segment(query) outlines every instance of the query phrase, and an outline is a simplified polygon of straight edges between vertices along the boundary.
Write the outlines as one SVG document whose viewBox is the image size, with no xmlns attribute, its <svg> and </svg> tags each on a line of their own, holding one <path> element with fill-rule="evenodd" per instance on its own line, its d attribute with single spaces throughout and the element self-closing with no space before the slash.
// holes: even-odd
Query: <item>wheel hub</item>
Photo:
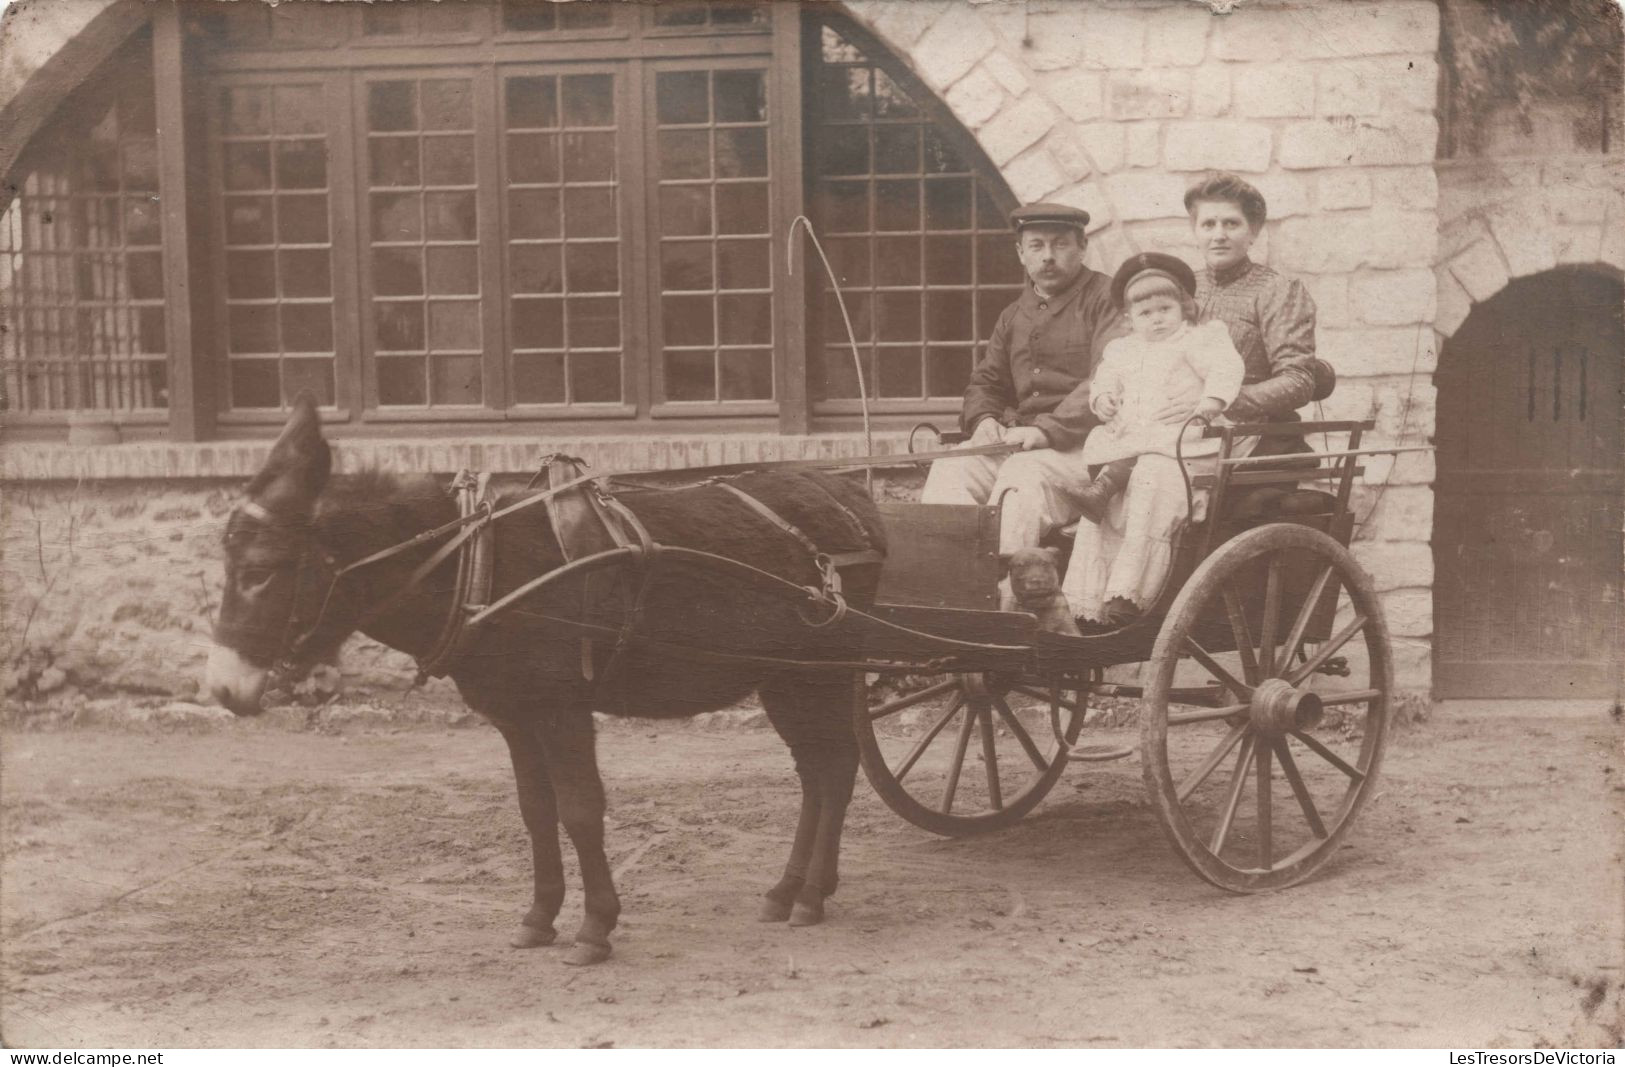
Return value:
<svg viewBox="0 0 1625 1067">
<path fill-rule="evenodd" d="M 1257 686 L 1252 695 L 1250 713 L 1252 723 L 1257 730 L 1272 734 L 1283 734 L 1290 731 L 1311 728 L 1321 721 L 1324 711 L 1321 699 L 1313 692 L 1295 687 L 1281 677 L 1264 680 Z"/>
</svg>

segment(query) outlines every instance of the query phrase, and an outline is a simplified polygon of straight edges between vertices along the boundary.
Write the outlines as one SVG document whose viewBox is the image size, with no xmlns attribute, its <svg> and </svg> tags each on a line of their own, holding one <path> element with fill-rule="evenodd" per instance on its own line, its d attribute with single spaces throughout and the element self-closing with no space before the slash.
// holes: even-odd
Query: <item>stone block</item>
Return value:
<svg viewBox="0 0 1625 1067">
<path fill-rule="evenodd" d="M 1297 173 L 1278 172 L 1255 175 L 1248 180 L 1265 196 L 1269 219 L 1276 220 L 1305 215 L 1310 211 L 1310 179 Z"/>
<path fill-rule="evenodd" d="M 1178 256 L 1194 269 L 1200 269 L 1201 257 L 1188 224 L 1169 220 L 1134 222 L 1130 229 L 1130 237 L 1137 250 L 1161 252 Z"/>
<path fill-rule="evenodd" d="M 1045 88 L 1046 94 L 1068 117 L 1077 122 L 1088 122 L 1100 119 L 1105 115 L 1104 92 L 1104 76 L 1097 72 L 1075 70 L 1068 72 L 1055 74 L 1046 79 Z"/>
<path fill-rule="evenodd" d="M 1350 549 L 1372 578 L 1375 586 L 1379 592 L 1418 587 L 1430 587 L 1433 580 L 1433 558 L 1431 548 L 1425 539 L 1399 541 L 1356 540 Z"/>
<path fill-rule="evenodd" d="M 1619 192 L 1606 188 L 1589 188 L 1578 186 L 1548 187 L 1545 194 L 1553 221 L 1562 224 L 1602 223 L 1606 217 L 1612 203 L 1619 202 Z"/>
<path fill-rule="evenodd" d="M 1335 170 L 1318 175 L 1316 181 L 1318 207 L 1325 212 L 1369 207 L 1372 202 L 1371 176 L 1367 172 L 1348 170 Z"/>
<path fill-rule="evenodd" d="M 1437 411 L 1437 388 L 1421 378 L 1427 371 L 1425 360 L 1418 358 L 1419 368 L 1416 374 L 1406 374 L 1371 379 L 1375 404 L 1372 416 L 1375 422 L 1372 439 L 1392 444 L 1406 445 L 1424 443 L 1435 427 Z M 1421 358 L 1427 350 L 1419 349 L 1417 354 Z"/>
<path fill-rule="evenodd" d="M 1209 34 L 1215 18 L 1209 11 L 1192 4 L 1159 12 L 1149 22 L 1146 40 L 1146 63 L 1153 67 L 1174 67 L 1193 66 L 1201 63 L 1206 53 Z"/>
<path fill-rule="evenodd" d="M 1358 513 L 1363 516 L 1369 513 L 1362 531 L 1370 531 L 1370 540 L 1428 540 L 1433 521 L 1435 492 L 1430 485 L 1390 485 L 1367 493 L 1372 500 L 1366 501 Z"/>
<path fill-rule="evenodd" d="M 1592 264 L 1600 261 L 1603 238 L 1602 226 L 1598 224 L 1582 225 L 1556 224 L 1554 228 L 1553 237 L 1554 251 L 1558 263 L 1568 265 Z"/>
<path fill-rule="evenodd" d="M 1364 457 L 1365 483 L 1369 486 L 1413 486 L 1433 484 L 1436 478 L 1436 468 L 1433 453 L 1405 453 L 1390 456 L 1376 455 Z M 1373 440 L 1365 443 L 1373 446 L 1382 442 Z"/>
<path fill-rule="evenodd" d="M 1247 117 L 1296 117 L 1313 115 L 1315 111 L 1315 70 L 1311 65 L 1296 63 L 1264 63 L 1238 67 L 1233 76 L 1233 105 L 1239 115 Z"/>
<path fill-rule="evenodd" d="M 1219 64 L 1209 63 L 1194 71 L 1192 78 L 1192 114 L 1198 117 L 1215 117 L 1229 113 L 1232 95 L 1232 80 L 1229 68 Z"/>
<path fill-rule="evenodd" d="M 1128 165 L 1134 167 L 1156 167 L 1162 160 L 1162 124 L 1157 122 L 1125 123 L 1126 147 L 1126 160 Z"/>
<path fill-rule="evenodd" d="M 1116 270 L 1121 263 L 1140 250 L 1131 240 L 1122 227 L 1113 227 L 1091 235 L 1086 253 L 1086 264 L 1096 270 L 1109 275 Z M 1087 205 L 1079 205 L 1090 211 L 1094 209 Z"/>
<path fill-rule="evenodd" d="M 1302 275 L 1301 281 L 1309 291 L 1316 307 L 1316 328 L 1347 328 L 1353 324 L 1350 312 L 1349 285 L 1349 276 L 1344 274 Z"/>
<path fill-rule="evenodd" d="M 1348 329 L 1317 329 L 1317 353 L 1336 369 L 1341 380 L 1386 375 L 1408 375 L 1414 370 L 1431 370 L 1432 330 L 1413 327 L 1365 327 Z M 1356 317 L 1361 314 L 1358 298 L 1351 293 L 1351 303 Z"/>
<path fill-rule="evenodd" d="M 1086 230 L 1092 241 L 1097 239 L 1096 235 L 1103 229 L 1111 225 L 1115 219 L 1113 211 L 1103 191 L 1097 183 L 1076 184 L 1052 195 L 1051 199 L 1056 202 L 1081 208 L 1090 213 L 1091 218 Z"/>
<path fill-rule="evenodd" d="M 1319 215 L 1283 220 L 1274 236 L 1271 264 L 1287 273 L 1346 273 L 1356 270 L 1366 262 L 1371 228 L 1363 215 Z"/>
<path fill-rule="evenodd" d="M 944 99 L 956 116 L 968 128 L 975 131 L 995 115 L 1005 102 L 1006 94 L 996 80 L 982 69 L 976 67 L 961 79 L 945 94 Z"/>
<path fill-rule="evenodd" d="M 1437 50 L 1439 35 L 1438 7 L 1430 0 L 1382 0 L 1382 2 L 1325 4 L 1304 10 L 1296 42 L 1297 54 L 1305 58 L 1322 59 L 1361 57 L 1392 53 L 1434 54 Z"/>
<path fill-rule="evenodd" d="M 883 0 L 865 0 L 852 5 L 854 14 L 869 21 L 885 40 L 895 47 L 905 48 L 917 42 L 928 28 L 951 7 L 956 6 L 956 0 L 924 0 L 914 3 L 901 4 Z"/>
<path fill-rule="evenodd" d="M 1108 196 L 1115 207 L 1119 218 L 1130 221 L 1157 219 L 1184 219 L 1183 197 L 1185 184 L 1178 176 L 1152 171 L 1141 171 L 1129 173 L 1119 173 L 1106 178 L 1104 184 Z M 1186 231 L 1185 241 L 1195 244 L 1187 224 L 1180 222 Z"/>
<path fill-rule="evenodd" d="M 1086 124 L 1078 127 L 1075 134 L 1099 172 L 1108 173 L 1119 170 L 1123 167 L 1125 159 L 1125 132 L 1121 124 L 1105 122 Z"/>
<path fill-rule="evenodd" d="M 1430 163 L 1436 151 L 1437 123 L 1432 115 L 1393 114 L 1361 119 L 1346 116 L 1293 123 L 1282 130 L 1279 159 L 1283 166 L 1292 169 L 1319 169 L 1350 166 L 1395 166 Z"/>
<path fill-rule="evenodd" d="M 1164 163 L 1170 170 L 1181 171 L 1223 170 L 1250 173 L 1263 172 L 1268 168 L 1272 149 L 1272 129 L 1266 124 L 1208 120 L 1199 122 L 1178 122 L 1167 125 L 1164 149 Z"/>
<path fill-rule="evenodd" d="M 1349 306 L 1358 320 L 1372 326 L 1403 326 L 1412 323 L 1433 323 L 1433 313 L 1438 307 L 1436 300 L 1438 284 L 1428 266 L 1416 266 L 1407 270 L 1381 271 L 1361 271 L 1349 284 Z"/>
<path fill-rule="evenodd" d="M 1342 61 L 1316 65 L 1317 91 L 1316 111 L 1323 116 L 1364 116 L 1378 114 L 1382 108 L 1381 86 L 1369 64 L 1356 61 Z"/>
<path fill-rule="evenodd" d="M 1439 206 L 1439 185 L 1434 166 L 1430 164 L 1390 169 L 1373 172 L 1372 180 L 1375 202 L 1394 209 L 1413 210 L 1432 210 Z"/>
<path fill-rule="evenodd" d="M 1471 297 L 1452 273 L 1442 265 L 1435 271 L 1437 290 L 1437 307 L 1434 321 L 1435 329 L 1445 337 L 1452 336 L 1470 313 L 1473 305 Z"/>
<path fill-rule="evenodd" d="M 1022 66 L 1002 51 L 995 50 L 988 53 L 981 61 L 982 68 L 995 78 L 1006 91 L 1015 96 L 1023 95 L 1032 84 L 1027 72 Z"/>
<path fill-rule="evenodd" d="M 1369 237 L 1367 266 L 1386 269 L 1430 266 L 1436 262 L 1438 227 L 1432 212 L 1412 212 L 1393 210 L 1380 204 L 1368 215 Z"/>
<path fill-rule="evenodd" d="M 1039 71 L 1070 69 L 1076 66 L 1082 55 L 1086 29 L 1085 20 L 1077 12 L 1064 12 L 1030 14 L 1023 50 L 1023 57 L 1030 68 Z"/>
<path fill-rule="evenodd" d="M 1047 134 L 1056 121 L 1055 113 L 1048 103 L 1037 94 L 1030 94 L 1007 107 L 978 131 L 978 140 L 994 164 L 1001 166 L 1034 144 Z"/>
<path fill-rule="evenodd" d="M 1093 171 L 1092 163 L 1081 144 L 1073 134 L 1063 129 L 1058 129 L 1043 143 L 1068 181 L 1075 181 L 1088 177 Z"/>
<path fill-rule="evenodd" d="M 1227 61 L 1270 62 L 1295 55 L 1297 42 L 1304 32 L 1301 16 L 1294 10 L 1251 8 L 1221 16 L 1213 28 L 1211 55 Z"/>
<path fill-rule="evenodd" d="M 940 92 L 961 78 L 984 56 L 993 49 L 996 38 L 974 9 L 967 5 L 954 4 L 949 6 L 926 30 L 911 54 L 914 65 L 928 85 Z"/>
<path fill-rule="evenodd" d="M 1380 600 L 1390 633 L 1393 637 L 1418 638 L 1431 636 L 1433 632 L 1433 597 L 1431 588 L 1410 588 L 1391 590 L 1381 595 Z"/>
<path fill-rule="evenodd" d="M 1107 90 L 1109 113 L 1116 119 L 1147 119 L 1181 117 L 1188 112 L 1190 105 L 1190 75 L 1182 70 L 1116 71 L 1108 77 Z"/>
<path fill-rule="evenodd" d="M 1487 221 L 1511 276 L 1515 278 L 1524 277 L 1550 270 L 1557 263 L 1553 242 L 1553 234 L 1543 211 L 1536 205 L 1505 205 L 1490 215 Z"/>
<path fill-rule="evenodd" d="M 1485 238 L 1451 258 L 1448 263 L 1450 271 L 1476 303 L 1489 299 L 1506 286 L 1510 278 L 1506 264 L 1494 240 Z"/>
<path fill-rule="evenodd" d="M 1087 10 L 1084 20 L 1084 34 L 1082 62 L 1085 67 L 1093 69 L 1138 69 L 1145 65 L 1145 51 L 1146 25 L 1145 17 L 1139 12 L 1095 8 L 1091 6 Z"/>
<path fill-rule="evenodd" d="M 1002 168 L 1002 174 L 1019 201 L 1030 202 L 1047 199 L 1048 195 L 1061 187 L 1067 181 L 1051 155 L 1039 146 L 1027 152 Z"/>
<path fill-rule="evenodd" d="M 1482 241 L 1493 241 L 1486 224 L 1478 216 L 1467 216 L 1453 223 L 1441 225 L 1438 240 L 1437 257 L 1440 262 L 1447 262 L 1461 252 Z"/>
<path fill-rule="evenodd" d="M 1343 377 L 1340 370 L 1340 377 L 1332 394 L 1321 402 L 1315 416 L 1334 421 L 1363 420 L 1373 415 L 1377 402 L 1371 386 L 1367 380 Z M 1317 351 L 1319 357 L 1330 361 L 1325 351 Z"/>
<path fill-rule="evenodd" d="M 1397 714 L 1403 715 L 1408 707 L 1412 715 L 1423 715 L 1429 706 L 1433 675 L 1433 653 L 1431 640 L 1407 637 L 1395 637 L 1392 642 L 1392 658 L 1395 689 L 1392 703 L 1398 709 Z"/>
</svg>

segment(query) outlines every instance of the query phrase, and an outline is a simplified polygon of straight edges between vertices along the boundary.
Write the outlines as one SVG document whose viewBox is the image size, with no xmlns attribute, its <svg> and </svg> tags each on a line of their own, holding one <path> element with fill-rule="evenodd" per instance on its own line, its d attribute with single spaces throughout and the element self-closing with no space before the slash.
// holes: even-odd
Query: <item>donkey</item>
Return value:
<svg viewBox="0 0 1625 1067">
<path fill-rule="evenodd" d="M 824 920 L 824 898 L 836 890 L 840 838 L 859 760 L 850 718 L 855 684 L 852 639 L 809 615 L 808 602 L 768 595 L 717 570 L 661 563 L 642 586 L 636 637 L 588 639 L 555 620 L 592 615 L 592 581 L 541 589 L 487 621 L 448 672 L 465 702 L 499 729 L 511 753 L 521 814 L 532 841 L 535 896 L 510 944 L 521 949 L 555 943 L 554 923 L 565 894 L 558 827 L 561 822 L 577 853 L 584 890 L 584 917 L 564 962 L 580 966 L 606 960 L 620 907 L 604 845 L 605 794 L 597 765 L 592 711 L 651 718 L 681 717 L 722 707 L 756 690 L 771 724 L 789 747 L 802 790 L 800 816 L 784 873 L 767 893 L 759 918 L 808 926 Z M 334 580 L 340 568 L 455 520 L 459 512 L 442 478 L 371 473 L 335 476 L 313 400 L 303 396 L 225 529 L 226 582 L 204 689 L 239 716 L 257 713 L 269 673 L 279 662 L 296 670 L 331 656 L 355 630 L 405 653 L 424 656 L 453 609 L 453 558 L 412 589 L 408 579 L 444 542 L 432 539 Z M 877 510 L 859 485 L 814 472 L 748 474 L 732 481 L 771 513 L 719 485 L 626 492 L 621 499 L 658 545 L 681 546 L 725 556 L 802 586 L 817 586 L 820 574 L 807 542 L 830 554 L 886 547 Z M 494 523 L 492 600 L 564 565 L 566 558 L 544 506 L 515 511 Z M 844 596 L 860 609 L 872 601 L 880 565 L 867 562 L 844 572 Z M 795 660 L 848 666 L 797 666 Z"/>
</svg>

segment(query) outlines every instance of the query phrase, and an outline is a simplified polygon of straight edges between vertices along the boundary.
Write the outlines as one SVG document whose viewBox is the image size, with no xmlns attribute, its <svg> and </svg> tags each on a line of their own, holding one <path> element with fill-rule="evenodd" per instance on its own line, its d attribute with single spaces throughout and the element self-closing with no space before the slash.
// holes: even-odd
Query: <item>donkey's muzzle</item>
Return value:
<svg viewBox="0 0 1625 1067">
<path fill-rule="evenodd" d="M 261 712 L 261 699 L 266 686 L 269 672 L 246 661 L 235 650 L 216 643 L 208 660 L 203 687 L 210 697 L 237 715 L 255 715 Z"/>
</svg>

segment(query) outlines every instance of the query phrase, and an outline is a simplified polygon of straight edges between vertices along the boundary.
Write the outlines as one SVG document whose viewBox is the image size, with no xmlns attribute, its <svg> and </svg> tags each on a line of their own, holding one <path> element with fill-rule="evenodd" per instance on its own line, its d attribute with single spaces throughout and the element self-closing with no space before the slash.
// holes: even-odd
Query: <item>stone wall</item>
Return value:
<svg viewBox="0 0 1625 1067">
<path fill-rule="evenodd" d="M 975 136 L 1021 200 L 1051 199 L 1081 206 L 1092 214 L 1091 265 L 1107 271 L 1137 250 L 1169 251 L 1200 265 L 1182 206 L 1183 190 L 1198 176 L 1215 168 L 1237 171 L 1265 192 L 1272 216 L 1255 250 L 1257 258 L 1307 283 L 1319 306 L 1319 349 L 1342 376 L 1338 391 L 1324 405 L 1325 418 L 1376 418 L 1375 443 L 1424 444 L 1433 429 L 1438 191 L 1435 174 L 1439 17 L 1433 0 L 1249 3 L 1224 16 L 1189 0 L 1029 0 L 1025 3 L 857 0 L 848 6 L 936 92 Z M 1401 687 L 1425 692 L 1430 686 L 1432 457 L 1424 454 L 1367 461 L 1368 491 L 1361 494 L 1356 550 L 1383 590 L 1397 647 Z"/>
</svg>

